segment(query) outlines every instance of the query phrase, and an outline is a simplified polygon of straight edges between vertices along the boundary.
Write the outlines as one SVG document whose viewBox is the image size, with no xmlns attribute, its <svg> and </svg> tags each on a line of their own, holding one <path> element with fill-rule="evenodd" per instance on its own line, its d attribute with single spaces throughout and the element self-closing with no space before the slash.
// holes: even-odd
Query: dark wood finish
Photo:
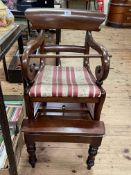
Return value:
<svg viewBox="0 0 131 175">
<path fill-rule="evenodd" d="M 7 82 L 9 80 L 8 76 L 8 72 L 7 68 L 6 59 L 4 55 L 3 58 L 3 66 L 6 79 Z"/>
<path fill-rule="evenodd" d="M 35 166 L 36 161 L 37 163 L 37 159 L 35 153 L 36 150 L 35 143 L 31 143 L 33 144 L 27 144 L 27 151 L 29 155 L 29 162 L 31 165 L 33 169 Z"/>
<path fill-rule="evenodd" d="M 81 119 L 75 120 L 77 119 L 69 119 L 69 120 L 61 118 L 52 118 L 45 116 L 43 120 L 43 117 L 35 120 L 36 121 L 29 121 L 28 119 L 24 119 L 22 129 L 23 132 L 24 130 L 25 141 L 29 155 L 29 162 L 34 169 L 35 165 L 35 164 L 37 160 L 35 153 L 35 146 L 34 144 L 36 141 L 41 142 L 64 142 L 83 143 L 91 143 L 91 145 L 89 149 L 89 155 L 87 161 L 87 168 L 90 169 L 94 164 L 94 160 L 97 153 L 98 148 L 101 144 L 102 138 L 105 133 L 105 130 L 104 123 L 99 121 L 90 121 Z"/>
<path fill-rule="evenodd" d="M 25 12 L 25 16 L 26 16 L 28 20 L 30 20 L 32 24 L 32 28 L 39 29 L 73 29 L 93 31 L 98 31 L 99 29 L 100 24 L 105 20 L 105 15 L 100 13 L 101 14 L 87 11 L 69 10 L 65 9 L 65 10 L 45 9 L 29 9 Z M 79 24 L 79 25 L 76 24 L 80 23 Z"/>
<path fill-rule="evenodd" d="M 106 25 L 114 27 L 131 27 L 131 1 L 129 0 L 111 0 L 110 4 L 108 16 L 107 20 Z"/>
<path fill-rule="evenodd" d="M 65 118 L 59 118 L 51 117 L 43 116 L 31 121 L 27 119 L 24 119 L 22 126 L 22 131 L 23 129 L 25 133 L 39 134 L 55 136 L 63 136 L 63 137 L 67 135 L 74 136 L 81 136 L 81 134 L 84 138 L 84 134 L 86 136 L 103 136 L 105 132 L 104 125 L 105 124 L 101 121 L 94 121 L 90 120 L 90 121 L 82 119 L 76 119 L 78 120 L 72 119 L 71 120 L 69 116 L 68 119 L 68 120 Z M 67 140 L 63 140 L 63 138 L 60 139 L 62 140 L 58 140 L 58 142 L 64 142 Z M 44 141 L 48 141 L 48 139 Z M 57 138 L 58 137 L 54 138 L 57 139 Z M 44 135 L 43 138 L 45 137 Z M 39 138 L 38 139 L 39 141 Z"/>
<path fill-rule="evenodd" d="M 5 56 L 13 44 L 18 40 L 18 45 L 20 50 L 19 50 L 22 55 L 23 51 L 23 47 L 22 36 L 22 31 L 24 28 L 25 27 L 21 26 L 16 25 L 11 31 L 5 33 L 5 36 L 4 34 L 0 41 L 0 62 L 1 60 L 3 61 L 3 65 L 6 79 L 8 82 L 8 73 L 7 69 L 6 60 Z"/>
<path fill-rule="evenodd" d="M 67 13 L 67 10 L 41 9 L 28 9 L 25 13 L 28 20 L 32 23 L 32 27 L 36 29 L 50 29 L 52 28 L 59 29 L 63 29 L 86 30 L 85 41 L 84 46 L 72 45 L 60 45 L 59 43 L 55 45 L 45 45 L 44 40 L 43 34 L 43 30 L 39 34 L 36 39 L 28 44 L 24 51 L 22 58 L 22 68 L 24 84 L 24 94 L 26 109 L 26 114 L 28 119 L 24 120 L 22 127 L 24 134 L 26 144 L 29 155 L 29 161 L 33 168 L 35 165 L 36 160 L 35 153 L 35 149 L 34 145 L 36 141 L 71 142 L 90 143 L 93 149 L 97 148 L 100 146 L 104 132 L 104 126 L 103 122 L 99 122 L 100 118 L 101 112 L 106 95 L 106 93 L 102 87 L 102 83 L 107 77 L 109 72 L 110 62 L 110 57 L 107 51 L 104 47 L 100 45 L 95 42 L 92 36 L 92 31 L 100 31 L 100 24 L 105 20 L 105 15 L 97 13 L 92 13 L 85 11 L 69 10 Z M 29 63 L 31 62 L 33 55 L 36 59 L 40 59 L 40 63 L 39 68 L 40 70 L 44 68 L 45 59 L 49 58 L 45 56 L 49 52 L 56 52 L 56 55 L 51 57 L 61 58 L 60 52 L 70 52 L 81 53 L 82 59 L 85 58 L 83 65 L 87 68 L 90 75 L 99 87 L 101 91 L 101 97 L 94 98 L 94 97 L 89 98 L 87 97 L 30 97 L 29 92 L 32 85 L 35 81 L 37 74 L 35 64 Z M 101 60 L 101 65 L 96 66 L 95 74 L 94 76 L 89 66 L 89 61 L 93 56 L 89 52 L 91 48 L 98 53 L 93 57 Z M 89 155 L 87 163 L 89 169 L 93 166 L 95 154 L 89 151 Z M 35 115 L 34 113 L 34 102 L 41 102 L 41 104 Z M 34 51 L 39 47 L 40 55 L 34 56 Z M 52 108 L 48 109 L 48 103 L 54 105 Z M 58 103 L 61 103 L 61 108 L 57 108 Z M 74 103 L 78 104 L 77 106 L 73 107 Z M 48 113 L 53 113 L 53 116 L 52 116 Z M 59 113 L 63 114 L 60 116 L 57 114 Z M 75 59 L 73 54 L 72 56 L 74 60 Z M 70 108 L 69 110 L 67 107 L 68 105 Z M 75 116 L 76 113 L 80 115 Z M 90 105 L 91 102 L 94 105 Z"/>
<path fill-rule="evenodd" d="M 16 162 L 13 149 L 12 142 L 10 134 L 10 131 L 8 122 L 7 118 L 6 111 L 4 103 L 3 92 L 2 94 L 1 83 L 0 85 L 0 124 L 4 140 L 6 150 L 8 158 L 9 164 L 9 171 L 10 175 L 18 175 L 17 171 Z"/>
<path fill-rule="evenodd" d="M 14 55 L 8 67 L 8 75 L 7 73 L 8 77 L 8 81 L 12 83 L 22 83 L 22 78 L 21 67 L 20 60 L 18 60 L 22 58 L 21 57 L 15 56 Z"/>
<path fill-rule="evenodd" d="M 97 156 L 98 147 L 91 145 L 90 146 L 88 151 L 89 155 L 88 158 L 86 164 L 87 162 L 87 168 L 90 170 L 93 165 L 94 167 L 94 162 L 96 154 Z"/>
<path fill-rule="evenodd" d="M 74 59 L 78 58 L 82 58 L 80 57 L 86 58 L 84 57 L 91 58 L 99 58 L 103 56 L 99 54 L 89 54 L 91 55 L 87 54 L 83 54 L 75 55 L 76 54 L 72 55 L 74 54 L 66 55 L 58 54 L 54 55 L 53 53 L 53 55 L 49 54 L 50 55 L 44 54 L 36 54 L 38 55 L 34 54 L 29 55 L 29 58 L 53 58 L 57 57 L 62 58 L 70 58 L 68 57 L 72 58 L 76 58 Z M 48 47 L 49 46 L 45 47 L 45 51 L 48 51 L 49 53 L 50 50 L 54 52 L 56 52 L 60 50 L 58 49 L 62 50 L 59 48 L 62 48 L 64 52 L 69 52 L 70 50 L 70 53 L 72 48 L 74 52 L 75 48 L 76 50 L 76 52 L 81 52 L 85 51 L 85 50 L 84 46 L 83 48 L 78 46 L 72 46 L 74 47 L 70 46 L 66 46 L 64 45 L 62 46 Z M 20 54 L 19 56 L 21 56 Z"/>
</svg>

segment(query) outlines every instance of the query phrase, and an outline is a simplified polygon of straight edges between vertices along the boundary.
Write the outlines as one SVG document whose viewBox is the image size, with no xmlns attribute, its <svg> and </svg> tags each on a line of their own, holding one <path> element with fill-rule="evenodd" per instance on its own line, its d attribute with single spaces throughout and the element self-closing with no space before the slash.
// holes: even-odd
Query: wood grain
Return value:
<svg viewBox="0 0 131 175">
<path fill-rule="evenodd" d="M 104 44 L 109 51 L 112 56 L 111 61 L 111 68 L 110 73 L 108 79 L 104 83 L 104 87 L 107 92 L 107 97 L 103 108 L 101 120 L 105 121 L 106 127 L 106 134 L 104 138 L 96 159 L 95 165 L 91 171 L 87 171 L 85 162 L 87 154 L 87 144 L 55 143 L 41 143 L 37 144 L 37 154 L 39 158 L 35 169 L 31 168 L 28 162 L 28 156 L 24 147 L 22 154 L 21 159 L 18 170 L 19 170 L 19 175 L 31 175 L 44 175 L 42 174 L 51 175 L 49 174 L 58 175 L 70 175 L 74 174 L 81 175 L 126 175 L 130 175 L 131 173 L 131 112 L 131 47 L 131 29 L 116 29 L 107 27 L 103 27 L 100 33 L 94 32 L 93 34 L 97 41 Z M 71 41 L 72 43 L 79 42 L 79 37 L 84 38 L 84 32 L 73 32 L 74 39 L 70 37 L 72 31 L 66 31 L 62 31 L 62 36 L 64 39 L 64 44 Z M 72 65 L 76 65 L 80 63 L 79 61 L 77 62 L 71 62 Z M 68 64 L 67 60 L 61 60 L 64 62 L 61 64 Z M 68 41 L 67 36 L 71 38 L 70 41 Z"/>
</svg>

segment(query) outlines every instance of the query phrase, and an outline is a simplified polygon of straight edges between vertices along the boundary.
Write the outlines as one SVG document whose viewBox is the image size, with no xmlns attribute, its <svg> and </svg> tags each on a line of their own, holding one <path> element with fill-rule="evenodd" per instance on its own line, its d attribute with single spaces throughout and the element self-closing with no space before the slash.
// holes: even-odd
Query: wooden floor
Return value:
<svg viewBox="0 0 131 175">
<path fill-rule="evenodd" d="M 102 32 L 94 33 L 96 40 L 103 44 L 109 51 L 112 56 L 111 61 L 111 66 L 110 73 L 108 79 L 104 83 L 103 87 L 107 92 L 107 96 L 102 113 L 101 120 L 105 121 L 106 129 L 106 134 L 103 140 L 102 145 L 96 158 L 95 165 L 92 170 L 88 171 L 85 163 L 87 155 L 87 151 L 88 145 L 84 144 L 51 143 L 47 143 L 37 144 L 37 155 L 38 161 L 35 170 L 31 168 L 28 162 L 28 157 L 24 146 L 20 162 L 18 169 L 19 171 L 19 175 L 70 175 L 74 174 L 83 175 L 131 175 L 131 29 L 118 29 L 103 27 L 101 31 Z M 84 33 L 76 32 L 72 32 L 76 40 L 69 39 L 75 43 L 79 41 L 82 36 L 83 37 Z M 65 42 L 67 42 L 67 36 L 71 38 L 71 31 L 64 31 L 61 36 L 65 38 Z M 16 85 L 14 88 L 19 93 L 21 93 L 22 89 L 20 85 Z M 4 92 L 6 93 L 7 86 L 3 85 Z M 9 91 L 12 91 L 11 87 Z"/>
</svg>

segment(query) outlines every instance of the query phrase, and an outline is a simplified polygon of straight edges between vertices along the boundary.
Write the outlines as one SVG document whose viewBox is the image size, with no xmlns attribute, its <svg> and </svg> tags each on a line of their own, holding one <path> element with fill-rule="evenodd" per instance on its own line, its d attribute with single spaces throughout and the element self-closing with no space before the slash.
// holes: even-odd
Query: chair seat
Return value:
<svg viewBox="0 0 131 175">
<path fill-rule="evenodd" d="M 49 66 L 45 66 L 38 74 L 38 75 L 34 84 L 31 88 L 29 94 L 32 97 L 78 97 L 100 97 L 101 95 L 101 91 L 94 81 L 91 77 L 89 73 L 86 68 L 82 67 L 67 67 Z"/>
</svg>

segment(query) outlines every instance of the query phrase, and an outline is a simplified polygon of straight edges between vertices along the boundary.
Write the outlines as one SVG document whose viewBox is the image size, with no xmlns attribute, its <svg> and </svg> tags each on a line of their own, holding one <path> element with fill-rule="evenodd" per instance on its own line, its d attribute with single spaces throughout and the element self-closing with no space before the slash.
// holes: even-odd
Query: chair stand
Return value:
<svg viewBox="0 0 131 175">
<path fill-rule="evenodd" d="M 103 46 L 98 44 L 93 38 L 92 33 L 94 31 L 100 31 L 100 25 L 105 21 L 105 15 L 101 13 L 90 12 L 88 11 L 60 9 L 36 9 L 28 9 L 25 13 L 26 18 L 30 21 L 34 29 L 40 30 L 39 35 L 32 41 L 28 43 L 22 56 L 22 69 L 24 85 L 24 95 L 27 119 L 24 119 L 22 126 L 22 131 L 24 132 L 25 142 L 27 147 L 27 151 L 29 155 L 29 162 L 34 169 L 37 160 L 35 152 L 35 142 L 56 142 L 79 143 L 89 144 L 89 154 L 86 163 L 89 170 L 94 164 L 95 157 L 105 132 L 104 122 L 100 121 L 101 112 L 106 95 L 106 93 L 102 86 L 103 82 L 108 76 L 110 65 L 110 58 L 108 52 Z M 67 29 L 77 31 L 75 30 L 85 31 L 85 41 L 83 46 L 78 43 L 74 45 L 69 36 L 67 45 L 62 44 L 63 42 L 59 43 L 61 38 L 59 37 L 61 29 Z M 51 43 L 47 44 L 44 37 L 44 29 L 56 29 L 57 32 L 56 43 L 52 44 Z M 60 64 L 61 59 L 65 59 L 67 58 L 73 59 L 73 63 L 77 62 L 78 58 L 83 59 L 83 65 L 79 64 L 76 68 L 75 64 L 71 66 L 70 63 L 66 66 Z M 95 68 L 94 72 L 90 66 L 90 59 L 99 57 L 100 63 Z M 52 58 L 56 58 L 56 65 L 46 65 L 46 60 Z M 37 58 L 40 62 L 37 70 L 35 64 L 31 61 L 35 62 Z M 94 50 L 97 54 L 91 54 L 90 49 Z M 38 54 L 35 53 L 37 49 Z"/>
<path fill-rule="evenodd" d="M 88 153 L 89 153 L 86 163 L 87 165 L 87 169 L 91 170 L 91 168 L 94 164 L 95 157 L 97 154 L 98 147 L 102 144 L 101 143 L 105 131 L 104 123 L 101 121 L 94 121 L 85 119 L 85 120 L 64 119 L 59 117 L 55 118 L 53 118 L 45 116 L 45 117 L 40 118 L 36 119 L 33 121 L 29 121 L 28 119 L 24 119 L 22 126 L 22 130 L 24 133 L 25 142 L 27 147 L 27 151 L 29 155 L 29 162 L 34 169 L 35 165 L 35 164 L 37 160 L 35 152 L 36 148 L 35 147 L 35 142 L 57 142 L 84 143 L 88 143 L 90 144 Z"/>
</svg>

